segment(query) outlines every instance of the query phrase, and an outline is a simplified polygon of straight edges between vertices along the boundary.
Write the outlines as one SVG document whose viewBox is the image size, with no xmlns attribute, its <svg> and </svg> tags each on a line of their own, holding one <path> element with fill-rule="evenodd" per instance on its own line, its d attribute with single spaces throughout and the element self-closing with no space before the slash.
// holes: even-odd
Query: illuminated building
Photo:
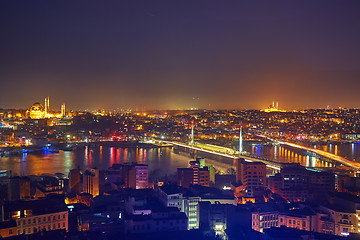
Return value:
<svg viewBox="0 0 360 240">
<path fill-rule="evenodd" d="M 333 192 L 335 189 L 335 175 L 330 172 L 325 172 L 315 171 L 309 170 L 302 166 L 298 164 L 284 164 L 282 168 L 281 167 L 281 172 L 269 177 L 269 189 L 274 193 L 278 194 L 288 201 L 305 201 L 314 196 L 326 192 Z"/>
<path fill-rule="evenodd" d="M 276 104 L 274 100 L 273 102 L 268 108 L 263 111 L 268 112 L 286 112 L 283 110 L 279 110 L 279 104 L 277 101 Z"/>
<path fill-rule="evenodd" d="M 100 192 L 100 176 L 99 169 L 91 169 L 90 171 L 88 170 L 84 172 L 83 177 L 83 191 L 84 193 L 88 193 L 92 195 L 94 197 L 98 196 Z"/>
<path fill-rule="evenodd" d="M 144 164 L 113 164 L 105 173 L 106 179 L 111 183 L 121 183 L 122 187 L 126 188 L 130 188 L 143 189 L 148 187 L 148 165 Z"/>
<path fill-rule="evenodd" d="M 253 197 L 262 195 L 266 186 L 266 164 L 259 162 L 249 162 L 242 158 L 238 158 L 236 162 L 236 181 L 241 182 L 244 187 L 245 191 L 245 196 L 249 197 Z"/>
<path fill-rule="evenodd" d="M 45 230 L 47 231 L 56 230 L 62 229 L 66 231 L 68 230 L 68 210 L 64 202 L 54 199 L 41 199 L 43 200 L 21 201 L 15 201 L 4 203 L 1 209 L 2 209 L 3 220 L 15 220 L 17 227 L 17 235 L 24 234 L 31 234 Z"/>
<path fill-rule="evenodd" d="M 148 187 L 148 165 L 142 164 L 138 164 L 134 166 L 135 170 L 135 175 L 136 181 L 135 179 L 136 189 L 144 189 Z"/>
<path fill-rule="evenodd" d="M 34 119 L 53 118 L 60 118 L 66 116 L 66 113 L 65 104 L 62 104 L 61 107 L 61 111 L 59 112 L 50 112 L 50 101 L 49 97 L 46 97 L 44 102 L 44 106 L 38 102 L 34 104 L 26 111 L 26 115 L 30 118 Z"/>
<path fill-rule="evenodd" d="M 8 221 L 4 221 L 0 222 L 0 239 L 5 238 L 17 235 L 17 230 L 16 221 L 12 220 Z"/>
<path fill-rule="evenodd" d="M 178 168 L 177 171 L 178 181 L 179 185 L 187 188 L 191 185 L 198 185 L 205 186 L 209 187 L 210 183 L 210 176 L 209 172 L 208 167 L 201 167 L 199 160 L 194 160 L 196 161 L 190 161 L 190 168 Z"/>
<path fill-rule="evenodd" d="M 30 118 L 35 119 L 40 119 L 45 118 L 45 110 L 44 106 L 39 103 L 34 103 L 27 112 L 27 114 Z"/>
</svg>

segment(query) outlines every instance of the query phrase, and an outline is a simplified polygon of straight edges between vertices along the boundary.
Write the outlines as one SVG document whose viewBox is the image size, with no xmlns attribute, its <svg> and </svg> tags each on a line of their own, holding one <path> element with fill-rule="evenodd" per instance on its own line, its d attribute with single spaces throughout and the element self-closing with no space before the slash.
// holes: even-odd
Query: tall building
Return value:
<svg viewBox="0 0 360 240">
<path fill-rule="evenodd" d="M 142 164 L 136 164 L 138 165 L 134 165 L 135 171 L 135 184 L 136 189 L 144 189 L 148 187 L 148 165 Z"/>
<path fill-rule="evenodd" d="M 100 174 L 99 169 L 92 169 L 84 172 L 83 177 L 83 192 L 91 194 L 94 197 L 98 196 L 100 193 Z"/>
<path fill-rule="evenodd" d="M 190 168 L 178 168 L 177 173 L 178 179 L 178 183 L 179 185 L 187 188 L 191 185 L 200 185 L 209 187 L 210 185 L 210 176 L 209 172 L 208 167 L 202 167 L 201 160 L 202 159 L 198 159 L 194 161 L 190 161 Z"/>
<path fill-rule="evenodd" d="M 142 164 L 113 164 L 105 173 L 106 178 L 109 183 L 119 185 L 124 188 L 131 188 L 142 189 L 148 187 L 148 165 Z"/>
<path fill-rule="evenodd" d="M 254 197 L 262 195 L 266 186 L 266 164 L 259 162 L 251 162 L 247 161 L 243 158 L 239 158 L 236 162 L 236 181 L 241 183 L 245 190 L 245 196 L 250 197 Z"/>
<path fill-rule="evenodd" d="M 69 192 L 79 194 L 81 191 L 81 174 L 79 169 L 71 169 L 69 173 Z"/>
<path fill-rule="evenodd" d="M 281 195 L 285 199 L 291 201 L 306 201 L 307 199 L 325 192 L 333 192 L 335 189 L 335 175 L 330 172 L 323 172 L 308 170 L 304 167 L 299 164 L 285 164 L 281 169 L 280 173 L 277 173 L 276 175 L 269 177 L 269 182 L 268 186 L 270 190 L 274 193 Z"/>
<path fill-rule="evenodd" d="M 8 199 L 9 201 L 22 200 L 29 198 L 30 198 L 30 179 L 26 177 L 22 177 L 16 176 L 15 177 L 11 177 L 9 180 L 8 187 Z"/>
</svg>

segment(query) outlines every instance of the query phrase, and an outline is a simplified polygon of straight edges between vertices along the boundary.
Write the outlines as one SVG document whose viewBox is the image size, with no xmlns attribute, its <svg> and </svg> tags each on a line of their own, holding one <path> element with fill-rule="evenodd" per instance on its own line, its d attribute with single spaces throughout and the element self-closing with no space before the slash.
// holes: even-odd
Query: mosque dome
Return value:
<svg viewBox="0 0 360 240">
<path fill-rule="evenodd" d="M 45 116 L 45 109 L 43 105 L 37 102 L 32 105 L 28 111 L 29 111 L 29 114 L 30 118 L 34 119 L 38 119 L 46 117 Z"/>
</svg>

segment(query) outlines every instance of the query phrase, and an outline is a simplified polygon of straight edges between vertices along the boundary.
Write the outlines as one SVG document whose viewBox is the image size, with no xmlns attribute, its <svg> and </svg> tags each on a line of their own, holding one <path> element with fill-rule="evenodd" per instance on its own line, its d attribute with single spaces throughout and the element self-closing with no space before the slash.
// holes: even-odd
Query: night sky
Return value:
<svg viewBox="0 0 360 240">
<path fill-rule="evenodd" d="M 280 102 L 280 108 L 291 109 L 338 107 L 360 108 L 360 1 L 335 1 L 329 0 L 285 1 L 210 1 L 185 0 L 179 1 L 138 1 L 134 0 L 120 1 L 62 1 L 58 0 L 34 1 L 2 0 L 0 6 L 0 108 L 29 108 L 35 101 L 43 102 L 44 97 L 50 96 L 52 110 L 59 110 L 63 101 L 72 109 L 118 109 L 122 108 L 155 109 L 203 108 L 214 109 L 258 109 L 266 107 L 274 100 Z"/>
</svg>

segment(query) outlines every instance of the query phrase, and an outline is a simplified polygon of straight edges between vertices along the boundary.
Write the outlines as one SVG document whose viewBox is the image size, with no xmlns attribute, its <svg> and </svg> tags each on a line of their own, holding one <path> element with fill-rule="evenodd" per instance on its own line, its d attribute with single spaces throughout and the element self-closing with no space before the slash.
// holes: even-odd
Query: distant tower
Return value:
<svg viewBox="0 0 360 240">
<path fill-rule="evenodd" d="M 61 105 L 61 115 L 62 117 L 66 117 L 66 107 L 65 103 Z"/>
<path fill-rule="evenodd" d="M 240 126 L 239 141 L 239 152 L 242 153 L 243 151 L 243 145 L 242 130 L 242 126 Z"/>
<path fill-rule="evenodd" d="M 276 110 L 279 110 L 279 102 L 277 100 L 276 105 Z"/>
<path fill-rule="evenodd" d="M 48 117 L 49 109 L 49 97 L 46 97 L 45 100 L 45 106 L 44 104 L 45 108 L 45 117 Z"/>
<path fill-rule="evenodd" d="M 191 137 L 191 145 L 194 145 L 194 123 L 192 120 L 192 124 Z"/>
</svg>

